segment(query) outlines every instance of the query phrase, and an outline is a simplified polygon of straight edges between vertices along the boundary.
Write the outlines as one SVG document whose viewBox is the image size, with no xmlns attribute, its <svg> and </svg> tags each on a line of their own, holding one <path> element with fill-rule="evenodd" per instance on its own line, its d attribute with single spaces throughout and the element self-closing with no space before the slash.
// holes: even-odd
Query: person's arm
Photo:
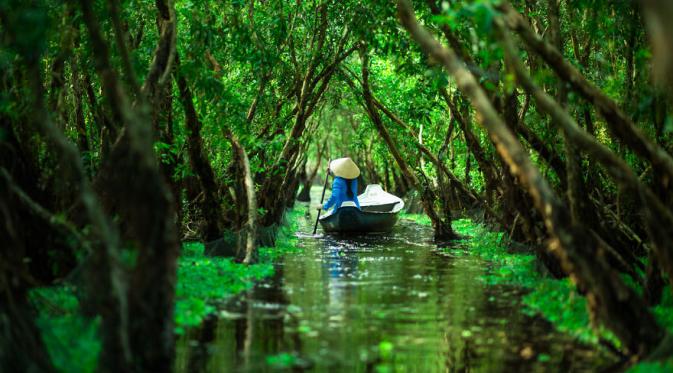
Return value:
<svg viewBox="0 0 673 373">
<path fill-rule="evenodd" d="M 332 191 L 330 197 L 327 202 L 323 205 L 323 210 L 327 210 L 336 203 L 338 197 L 342 192 L 343 185 L 341 183 L 339 178 L 335 178 L 332 185 Z"/>
<path fill-rule="evenodd" d="M 357 193 L 358 189 L 358 181 L 359 180 L 355 179 L 351 182 L 351 190 L 353 194 L 354 197 L 353 198 L 355 204 L 358 209 L 360 209 L 360 206 Z"/>
</svg>

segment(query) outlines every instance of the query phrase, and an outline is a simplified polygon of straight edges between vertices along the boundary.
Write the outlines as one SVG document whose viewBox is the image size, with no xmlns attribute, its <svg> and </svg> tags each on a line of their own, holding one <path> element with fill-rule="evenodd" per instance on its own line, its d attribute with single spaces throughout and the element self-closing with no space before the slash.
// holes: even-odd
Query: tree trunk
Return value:
<svg viewBox="0 0 673 373">
<path fill-rule="evenodd" d="M 597 253 L 597 245 L 590 235 L 580 226 L 571 225 L 569 214 L 549 185 L 533 164 L 521 145 L 499 116 L 473 76 L 460 62 L 453 51 L 443 47 L 424 29 L 418 23 L 408 2 L 401 0 L 398 3 L 399 16 L 403 25 L 425 52 L 441 63 L 448 72 L 453 75 L 459 88 L 465 93 L 480 114 L 480 122 L 487 130 L 499 153 L 509 166 L 511 171 L 529 192 L 537 209 L 543 217 L 551 238 L 550 248 L 561 260 L 566 270 L 572 274 L 579 287 L 586 290 L 590 306 L 599 318 L 624 344 L 627 351 L 632 354 L 642 356 L 653 350 L 662 339 L 664 332 L 656 323 L 652 315 L 639 298 L 637 294 L 622 282 L 620 278 Z"/>
<path fill-rule="evenodd" d="M 175 216 L 173 199 L 160 171 L 153 148 L 149 103 L 155 102 L 156 96 L 170 70 L 174 54 L 175 38 L 175 16 L 172 3 L 157 1 L 157 6 L 162 26 L 162 32 L 138 103 L 132 108 L 115 72 L 110 64 L 109 49 L 102 35 L 90 3 L 85 0 L 80 0 L 83 18 L 89 31 L 97 69 L 114 118 L 124 125 L 122 135 L 111 150 L 110 155 L 104 162 L 97 183 L 109 210 L 119 214 L 125 224 L 124 235 L 137 250 L 136 264 L 130 276 L 130 286 L 127 299 L 121 299 L 128 307 L 128 315 L 134 316 L 113 329 L 103 329 L 104 339 L 111 335 L 128 330 L 127 344 L 131 347 L 121 351 L 104 349 L 99 368 L 118 371 L 122 362 L 127 366 L 123 370 L 162 371 L 172 370 L 174 339 L 173 319 L 176 269 L 179 246 L 175 229 Z M 101 312 L 107 312 L 107 305 L 101 303 Z"/>
<path fill-rule="evenodd" d="M 556 48 L 544 40 L 531 29 L 521 15 L 508 2 L 503 2 L 497 8 L 504 13 L 508 27 L 517 32 L 530 48 L 543 58 L 552 69 L 577 92 L 588 101 L 592 103 L 603 117 L 614 137 L 632 149 L 636 154 L 652 163 L 653 167 L 661 172 L 660 181 L 663 187 L 669 190 L 673 179 L 673 158 L 659 145 L 649 139 L 618 106 L 615 102 L 597 87 L 586 79 L 571 63 L 566 60 Z"/>
<path fill-rule="evenodd" d="M 204 194 L 204 197 L 200 204 L 200 209 L 203 215 L 204 221 L 201 237 L 206 242 L 215 240 L 221 237 L 223 229 L 223 213 L 218 192 L 218 188 L 214 173 L 210 163 L 203 149 L 203 141 L 200 133 L 202 126 L 195 109 L 193 102 L 192 94 L 185 77 L 179 71 L 179 59 L 176 57 L 176 78 L 180 95 L 180 99 L 184 109 L 187 132 L 187 146 L 190 165 L 197 176 Z"/>
<path fill-rule="evenodd" d="M 457 237 L 451 226 L 451 216 L 449 211 L 444 211 L 444 220 L 436 213 L 434 205 L 436 198 L 430 188 L 422 185 L 416 176 L 409 167 L 405 159 L 397 148 L 393 140 L 381 119 L 374 101 L 369 85 L 369 79 L 368 58 L 367 51 L 363 48 L 360 53 L 362 62 L 362 81 L 363 95 L 369 116 L 380 134 L 397 163 L 402 173 L 403 177 L 411 186 L 419 191 L 425 212 L 431 219 L 434 231 L 435 239 L 441 240 L 452 239 Z"/>
<path fill-rule="evenodd" d="M 503 28 L 501 35 L 507 58 L 514 68 L 519 84 L 530 93 L 535 100 L 538 107 L 550 115 L 553 123 L 561 127 L 568 139 L 585 151 L 597 161 L 603 164 L 606 170 L 618 185 L 626 191 L 640 199 L 640 205 L 650 237 L 655 244 L 656 251 L 661 264 L 667 273 L 673 274 L 673 235 L 666 227 L 673 226 L 673 213 L 650 189 L 645 186 L 624 161 L 613 153 L 604 145 L 582 130 L 572 117 L 548 95 L 533 83 L 521 61 L 516 56 L 516 49 Z"/>
<path fill-rule="evenodd" d="M 254 183 L 247 154 L 244 148 L 236 136 L 229 128 L 223 127 L 223 132 L 225 136 L 230 142 L 235 153 L 238 164 L 237 166 L 243 173 L 243 178 L 241 183 L 244 191 L 245 199 L 246 222 L 242 234 L 239 236 L 246 242 L 238 246 L 241 247 L 245 246 L 245 255 L 243 261 L 246 264 L 251 264 L 257 260 L 256 246 L 257 238 L 257 203 Z M 244 201 L 236 201 L 243 205 Z"/>
</svg>

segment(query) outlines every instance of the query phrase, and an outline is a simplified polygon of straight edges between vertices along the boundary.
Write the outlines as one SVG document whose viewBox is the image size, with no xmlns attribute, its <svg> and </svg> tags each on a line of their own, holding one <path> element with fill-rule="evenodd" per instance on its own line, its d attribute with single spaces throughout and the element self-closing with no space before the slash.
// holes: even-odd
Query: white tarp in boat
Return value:
<svg viewBox="0 0 673 373">
<path fill-rule="evenodd" d="M 359 195 L 358 198 L 360 205 L 363 210 L 371 212 L 390 213 L 398 213 L 404 206 L 404 201 L 398 197 L 389 193 L 385 192 L 379 184 L 368 184 L 363 194 Z M 340 207 L 356 207 L 355 203 L 352 201 L 344 201 Z M 325 219 L 333 214 L 334 211 L 331 207 L 328 212 L 320 218 Z M 391 205 L 395 204 L 391 207 L 385 207 L 385 210 L 376 209 L 375 206 Z"/>
<path fill-rule="evenodd" d="M 394 208 L 391 212 L 397 212 L 401 210 L 404 206 L 404 201 L 398 197 L 389 193 L 385 192 L 379 184 L 368 184 L 363 194 L 359 195 L 358 198 L 361 207 L 368 206 L 384 205 L 397 203 Z"/>
</svg>

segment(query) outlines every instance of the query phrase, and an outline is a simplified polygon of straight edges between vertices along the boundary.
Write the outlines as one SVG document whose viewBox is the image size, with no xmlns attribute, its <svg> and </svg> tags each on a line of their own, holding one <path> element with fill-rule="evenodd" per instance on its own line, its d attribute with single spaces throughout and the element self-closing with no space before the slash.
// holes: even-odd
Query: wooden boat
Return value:
<svg viewBox="0 0 673 373">
<path fill-rule="evenodd" d="M 377 233 L 390 232 L 398 220 L 398 215 L 404 206 L 404 202 L 400 198 L 386 192 L 377 184 L 372 184 L 367 186 L 365 192 L 357 197 L 360 203 L 361 209 L 358 209 L 352 201 L 345 201 L 337 211 L 320 218 L 319 221 L 324 231 L 331 233 Z"/>
</svg>

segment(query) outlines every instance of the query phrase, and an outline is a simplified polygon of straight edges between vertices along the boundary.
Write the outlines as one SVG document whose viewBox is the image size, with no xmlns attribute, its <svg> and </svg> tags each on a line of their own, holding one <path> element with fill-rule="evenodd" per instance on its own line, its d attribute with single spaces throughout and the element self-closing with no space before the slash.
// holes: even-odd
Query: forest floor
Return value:
<svg viewBox="0 0 673 373">
<path fill-rule="evenodd" d="M 447 365 L 485 371 L 497 365 L 538 370 L 562 366 L 585 369 L 610 367 L 618 360 L 604 343 L 619 347 L 619 342 L 607 331 L 591 327 L 583 298 L 568 279 L 556 280 L 542 275 L 534 254 L 510 251 L 505 234 L 493 232 L 467 219 L 454 220 L 454 228 L 465 238 L 449 248 L 438 248 L 430 242 L 430 220 L 424 215 L 404 214 L 396 231 L 389 237 L 366 240 L 335 240 L 327 236 L 314 237 L 307 234 L 314 219 L 313 208 L 299 203 L 288 214 L 276 248 L 260 248 L 260 263 L 250 266 L 234 263 L 230 259 L 204 257 L 202 243 L 185 243 L 179 263 L 175 320 L 177 334 L 182 335 L 178 344 L 176 371 L 188 371 L 200 363 L 202 370 L 257 368 L 250 360 L 263 364 L 263 370 L 293 367 L 355 368 L 344 362 L 357 363 L 384 371 L 419 364 L 415 359 L 425 356 L 423 362 L 429 370 Z M 97 334 L 99 320 L 82 317 L 78 288 L 74 284 L 33 290 L 31 295 L 39 311 L 38 322 L 55 365 L 62 372 L 94 372 L 100 346 Z M 654 310 L 659 322 L 673 329 L 673 300 L 666 290 L 664 302 Z M 637 372 L 670 371 L 673 361 L 666 364 L 641 363 L 630 370 Z M 212 350 L 224 345 L 235 356 L 246 353 L 247 359 L 214 357 Z M 330 353 L 305 347 L 317 340 L 325 340 Z M 409 323 L 419 324 L 425 330 L 409 329 Z M 371 322 L 381 327 L 368 331 Z"/>
</svg>

